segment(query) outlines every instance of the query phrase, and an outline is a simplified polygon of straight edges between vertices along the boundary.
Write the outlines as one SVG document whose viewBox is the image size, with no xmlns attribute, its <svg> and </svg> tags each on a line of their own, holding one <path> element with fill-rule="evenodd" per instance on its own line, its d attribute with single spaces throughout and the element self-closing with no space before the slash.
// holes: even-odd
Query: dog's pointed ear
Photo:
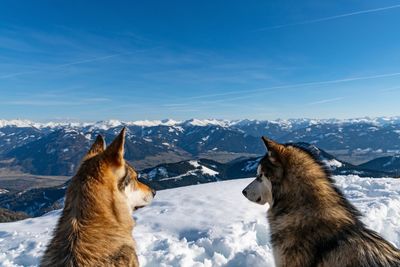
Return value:
<svg viewBox="0 0 400 267">
<path fill-rule="evenodd" d="M 105 148 L 105 141 L 103 137 L 99 134 L 96 138 L 95 142 L 94 142 L 89 150 L 85 156 L 84 159 L 85 160 L 95 156 L 100 153 L 104 152 Z"/>
<path fill-rule="evenodd" d="M 268 150 L 278 150 L 278 147 L 281 146 L 280 144 L 268 138 L 268 137 L 263 136 L 261 137 L 265 145 Z"/>
<path fill-rule="evenodd" d="M 104 153 L 106 157 L 110 162 L 114 163 L 119 166 L 123 165 L 124 159 L 124 152 L 125 136 L 126 128 L 124 127 L 119 134 L 114 140 L 106 149 Z"/>
<path fill-rule="evenodd" d="M 284 149 L 284 146 L 264 136 L 262 136 L 262 139 L 268 151 L 268 157 L 270 161 L 274 164 L 279 165 L 281 164 L 281 155 Z"/>
</svg>

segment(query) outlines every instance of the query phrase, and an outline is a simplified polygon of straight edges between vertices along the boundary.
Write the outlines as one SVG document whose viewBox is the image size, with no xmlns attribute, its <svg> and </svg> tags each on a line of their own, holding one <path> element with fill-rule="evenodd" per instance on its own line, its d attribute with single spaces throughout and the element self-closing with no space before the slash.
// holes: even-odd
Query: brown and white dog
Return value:
<svg viewBox="0 0 400 267">
<path fill-rule="evenodd" d="M 41 261 L 41 266 L 45 267 L 68 266 L 139 266 L 138 260 L 135 250 L 135 243 L 131 233 L 135 223 L 132 217 L 133 211 L 149 204 L 155 195 L 155 191 L 138 181 L 138 176 L 135 170 L 124 159 L 125 128 L 106 149 L 104 139 L 99 135 L 85 157 L 77 173 L 71 180 L 66 192 L 65 205 L 51 241 L 48 246 Z"/>
<path fill-rule="evenodd" d="M 280 144 L 263 137 L 268 152 L 260 162 L 258 167 L 257 178 L 244 189 L 243 193 L 250 201 L 261 204 L 269 203 L 268 218 L 276 267 L 389 267 L 400 266 L 400 251 L 373 231 L 366 228 L 360 220 L 360 213 L 343 195 L 335 186 L 328 171 L 311 152 L 292 144 Z"/>
</svg>

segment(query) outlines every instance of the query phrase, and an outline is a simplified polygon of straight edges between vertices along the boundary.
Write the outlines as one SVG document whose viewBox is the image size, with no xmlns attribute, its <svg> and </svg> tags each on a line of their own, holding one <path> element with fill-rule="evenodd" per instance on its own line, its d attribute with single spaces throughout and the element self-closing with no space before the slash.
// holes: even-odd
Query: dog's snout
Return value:
<svg viewBox="0 0 400 267">
<path fill-rule="evenodd" d="M 247 196 L 247 191 L 245 190 L 243 190 L 242 193 L 244 196 Z"/>
<path fill-rule="evenodd" d="M 156 190 L 152 189 L 151 191 L 153 196 L 153 198 L 156 194 Z"/>
</svg>

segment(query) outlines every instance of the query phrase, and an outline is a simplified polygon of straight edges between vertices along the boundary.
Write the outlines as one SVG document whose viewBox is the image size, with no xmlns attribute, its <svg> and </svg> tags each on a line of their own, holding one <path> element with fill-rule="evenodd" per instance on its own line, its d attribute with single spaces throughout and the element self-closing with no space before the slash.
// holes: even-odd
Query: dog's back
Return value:
<svg viewBox="0 0 400 267">
<path fill-rule="evenodd" d="M 344 229 L 344 233 L 342 233 L 343 229 L 340 229 L 335 237 L 327 242 L 320 243 L 312 265 L 311 266 L 322 266 L 326 267 L 331 266 L 342 266 L 379 267 L 389 267 L 400 266 L 400 252 L 393 246 L 373 231 L 367 229 L 363 226 L 355 226 L 354 229 Z"/>
<path fill-rule="evenodd" d="M 134 267 L 139 266 L 135 250 L 135 245 L 131 235 L 133 224 L 128 219 L 118 222 L 114 220 L 114 215 L 104 210 L 100 212 L 84 199 L 76 199 L 79 195 L 79 185 L 75 184 L 80 182 L 78 177 L 73 177 L 68 189 L 64 209 L 54 232 L 54 236 L 49 245 L 42 259 L 41 264 L 42 267 L 66 266 L 72 267 L 83 266 L 130 266 Z M 97 191 L 102 196 L 100 199 L 106 201 L 107 197 L 107 192 Z M 84 210 L 77 210 L 73 203 L 78 203 Z M 87 195 L 90 198 L 95 197 Z"/>
<path fill-rule="evenodd" d="M 76 175 L 71 180 L 66 193 L 65 205 L 55 230 L 54 235 L 45 252 L 40 265 L 44 267 L 67 266 L 73 267 L 84 266 L 128 266 L 135 267 L 139 266 L 138 260 L 135 250 L 135 243 L 132 236 L 132 231 L 135 223 L 132 217 L 132 211 L 149 204 L 156 192 L 138 181 L 136 171 L 123 159 L 125 130 L 123 129 L 120 134 L 109 147 L 105 148 L 103 137 L 98 137 L 86 156 Z"/>
<path fill-rule="evenodd" d="M 306 219 L 292 216 L 275 216 L 271 211 L 268 215 L 271 226 L 271 241 L 273 245 L 275 260 L 277 266 L 294 267 L 298 266 L 321 267 L 389 267 L 400 266 L 400 253 L 396 248 L 373 231 L 366 228 L 363 224 L 358 221 L 352 224 L 334 225 L 315 218 Z M 296 220 L 302 220 L 308 226 L 298 227 L 281 222 L 285 220 L 291 221 Z"/>
</svg>

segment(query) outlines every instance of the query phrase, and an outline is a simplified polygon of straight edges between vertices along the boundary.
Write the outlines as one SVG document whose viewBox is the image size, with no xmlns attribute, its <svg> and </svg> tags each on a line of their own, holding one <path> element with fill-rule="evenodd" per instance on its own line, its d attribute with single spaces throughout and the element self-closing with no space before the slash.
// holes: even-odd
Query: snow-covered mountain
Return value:
<svg viewBox="0 0 400 267">
<path fill-rule="evenodd" d="M 160 191 L 151 205 L 138 211 L 133 215 L 138 222 L 133 234 L 137 244 L 137 251 L 141 266 L 190 267 L 195 266 L 202 267 L 217 266 L 240 267 L 244 266 L 263 267 L 274 267 L 271 246 L 269 239 L 269 228 L 266 218 L 266 212 L 269 206 L 261 206 L 250 202 L 242 196 L 241 191 L 253 178 L 198 185 Z M 343 190 L 346 196 L 363 214 L 363 222 L 370 228 L 378 232 L 400 249 L 400 180 L 388 178 L 377 179 L 371 178 L 361 178 L 357 176 L 336 176 L 334 179 L 339 188 Z M 59 209 L 41 217 L 10 223 L 1 224 L 0 241 L 0 265 L 5 266 L 37 266 L 48 242 L 60 213 Z"/>
<path fill-rule="evenodd" d="M 24 172 L 41 175 L 72 175 L 90 144 L 98 133 L 103 134 L 108 141 L 112 140 L 117 132 L 124 126 L 128 127 L 127 136 L 127 159 L 140 169 L 152 167 L 160 163 L 169 163 L 199 158 L 217 159 L 224 162 L 243 156 L 255 156 L 263 154 L 265 150 L 259 136 L 266 135 L 281 142 L 306 142 L 314 145 L 345 161 L 357 164 L 379 157 L 390 156 L 400 153 L 400 116 L 389 118 L 369 118 L 345 120 L 321 120 L 301 119 L 268 121 L 248 120 L 238 120 L 234 121 L 213 119 L 207 120 L 192 119 L 185 121 L 164 120 L 156 121 L 138 121 L 126 122 L 114 120 L 91 123 L 55 122 L 40 123 L 22 120 L 0 120 L 0 167 L 14 166 L 19 168 Z"/>
<path fill-rule="evenodd" d="M 54 121 L 42 122 L 36 122 L 29 120 L 18 119 L 10 120 L 0 119 L 0 128 L 11 126 L 23 128 L 32 127 L 40 129 L 41 128 L 54 128 L 67 127 L 74 128 L 93 127 L 99 129 L 108 129 L 123 125 L 126 126 L 152 127 L 157 126 L 180 126 L 184 125 L 201 126 L 206 126 L 215 125 L 223 127 L 251 125 L 254 124 L 273 124 L 278 125 L 282 128 L 302 128 L 305 126 L 320 124 L 347 124 L 362 123 L 373 124 L 377 126 L 381 126 L 400 123 L 400 116 L 393 116 L 391 117 L 368 117 L 344 119 L 310 119 L 306 118 L 292 119 L 262 120 L 251 120 L 247 119 L 239 120 L 209 119 L 197 119 L 195 118 L 183 121 L 177 121 L 172 119 L 156 120 L 142 120 L 132 121 L 110 120 L 91 122 Z"/>
</svg>

